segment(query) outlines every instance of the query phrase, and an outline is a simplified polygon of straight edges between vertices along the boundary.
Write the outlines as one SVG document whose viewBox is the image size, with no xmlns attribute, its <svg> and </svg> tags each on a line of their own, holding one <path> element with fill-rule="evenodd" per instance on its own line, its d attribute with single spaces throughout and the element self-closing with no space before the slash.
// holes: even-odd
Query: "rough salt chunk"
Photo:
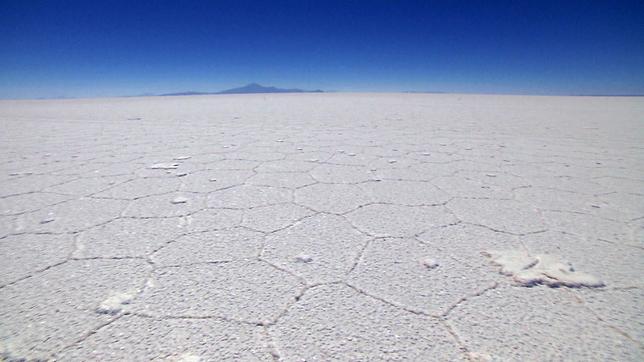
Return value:
<svg viewBox="0 0 644 362">
<path fill-rule="evenodd" d="M 167 170 L 171 169 L 175 169 L 179 167 L 179 164 L 177 163 L 159 163 L 149 166 L 150 169 L 163 169 Z"/>
<path fill-rule="evenodd" d="M 48 216 L 39 222 L 42 224 L 46 224 L 54 221 L 56 219 L 52 216 Z"/>
<path fill-rule="evenodd" d="M 107 299 L 102 302 L 96 310 L 97 313 L 104 314 L 108 314 L 113 315 L 119 313 L 123 309 L 123 305 L 127 304 L 134 298 L 130 293 L 112 293 Z"/>
<path fill-rule="evenodd" d="M 176 204 L 186 203 L 189 200 L 185 197 L 179 196 L 175 198 L 171 201 L 171 203 Z"/>
<path fill-rule="evenodd" d="M 311 256 L 303 254 L 302 254 L 295 257 L 295 261 L 299 263 L 308 263 L 312 261 L 313 259 Z"/>
<path fill-rule="evenodd" d="M 508 276 L 512 276 L 535 265 L 537 263 L 537 259 L 528 255 L 527 253 L 520 251 L 489 251 L 482 254 L 492 259 L 492 262 L 502 267 L 500 273 Z"/>
<path fill-rule="evenodd" d="M 521 285 L 528 286 L 543 284 L 553 287 L 558 287 L 562 286 L 574 288 L 583 287 L 601 287 L 605 284 L 596 277 L 586 273 L 575 271 L 571 263 L 562 259 L 558 256 L 543 254 L 532 256 L 525 252 L 521 251 L 489 251 L 482 254 L 488 256 L 494 264 L 501 266 L 500 272 L 505 275 L 512 276 L 515 281 Z"/>
<path fill-rule="evenodd" d="M 438 261 L 436 261 L 435 259 L 427 258 L 426 258 L 421 260 L 421 265 L 422 265 L 428 269 L 434 269 L 438 267 L 439 265 Z"/>
</svg>

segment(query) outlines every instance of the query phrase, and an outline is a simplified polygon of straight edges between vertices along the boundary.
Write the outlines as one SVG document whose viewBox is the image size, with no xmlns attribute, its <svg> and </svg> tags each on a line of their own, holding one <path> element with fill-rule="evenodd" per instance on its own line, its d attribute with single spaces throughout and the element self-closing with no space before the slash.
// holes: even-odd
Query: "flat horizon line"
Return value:
<svg viewBox="0 0 644 362">
<path fill-rule="evenodd" d="M 565 94 L 515 93 L 493 92 L 455 92 L 433 91 L 323 91 L 321 92 L 309 91 L 303 92 L 284 92 L 268 93 L 264 92 L 252 93 L 236 93 L 230 94 L 215 92 L 194 92 L 195 94 L 151 94 L 129 95 L 86 96 L 88 97 L 80 96 L 76 97 L 68 96 L 46 97 L 40 97 L 8 98 L 0 97 L 0 101 L 5 101 L 32 100 L 36 101 L 43 100 L 67 100 L 90 99 L 129 98 L 164 97 L 183 97 L 200 96 L 263 95 L 283 95 L 287 94 L 291 95 L 318 94 L 337 94 L 341 93 L 356 94 L 433 94 L 456 95 L 491 95 L 514 96 L 554 97 L 644 97 L 644 94 Z M 189 93 L 187 92 L 177 92 L 180 93 Z"/>
</svg>

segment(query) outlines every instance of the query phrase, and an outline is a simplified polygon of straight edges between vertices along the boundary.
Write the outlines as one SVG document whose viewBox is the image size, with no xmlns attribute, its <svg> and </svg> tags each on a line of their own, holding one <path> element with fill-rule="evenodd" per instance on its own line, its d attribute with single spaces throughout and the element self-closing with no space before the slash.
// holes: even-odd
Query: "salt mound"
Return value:
<svg viewBox="0 0 644 362">
<path fill-rule="evenodd" d="M 124 293 L 113 293 L 105 300 L 104 300 L 96 310 L 97 313 L 114 315 L 120 312 L 125 304 L 128 304 L 133 298 L 132 294 Z"/>
<path fill-rule="evenodd" d="M 524 286 L 531 286 L 539 284 L 543 284 L 553 287 L 558 287 L 562 286 L 574 288 L 583 287 L 601 287 L 605 284 L 596 277 L 586 273 L 575 271 L 571 263 L 553 255 L 539 254 L 532 256 L 525 252 L 509 250 L 511 251 L 489 251 L 481 253 L 490 258 L 494 264 L 501 266 L 501 274 L 512 276 L 515 281 Z"/>
</svg>

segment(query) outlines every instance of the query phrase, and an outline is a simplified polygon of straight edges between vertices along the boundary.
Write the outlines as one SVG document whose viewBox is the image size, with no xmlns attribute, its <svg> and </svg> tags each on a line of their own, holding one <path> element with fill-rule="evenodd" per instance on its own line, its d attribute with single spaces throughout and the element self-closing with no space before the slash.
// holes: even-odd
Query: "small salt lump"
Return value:
<svg viewBox="0 0 644 362">
<path fill-rule="evenodd" d="M 314 259 L 310 256 L 305 254 L 301 254 L 295 257 L 295 261 L 299 263 L 308 263 L 312 261 Z"/>
<path fill-rule="evenodd" d="M 429 258 L 425 258 L 420 261 L 422 265 L 428 269 L 434 269 L 438 267 L 439 265 L 438 261 L 434 260 L 436 259 Z"/>
<path fill-rule="evenodd" d="M 176 204 L 186 203 L 189 200 L 185 197 L 179 196 L 175 198 L 171 201 L 171 203 Z"/>
</svg>

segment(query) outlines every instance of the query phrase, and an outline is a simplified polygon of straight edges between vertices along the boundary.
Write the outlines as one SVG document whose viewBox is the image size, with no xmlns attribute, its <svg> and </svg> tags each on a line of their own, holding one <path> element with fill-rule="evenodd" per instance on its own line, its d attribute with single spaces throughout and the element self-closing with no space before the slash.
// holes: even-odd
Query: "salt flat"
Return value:
<svg viewBox="0 0 644 362">
<path fill-rule="evenodd" d="M 644 348 L 644 98 L 560 97 L 341 93 L 12 101 L 0 101 L 0 352 L 5 359 L 107 360 L 308 360 L 514 360 L 643 360 Z"/>
</svg>

